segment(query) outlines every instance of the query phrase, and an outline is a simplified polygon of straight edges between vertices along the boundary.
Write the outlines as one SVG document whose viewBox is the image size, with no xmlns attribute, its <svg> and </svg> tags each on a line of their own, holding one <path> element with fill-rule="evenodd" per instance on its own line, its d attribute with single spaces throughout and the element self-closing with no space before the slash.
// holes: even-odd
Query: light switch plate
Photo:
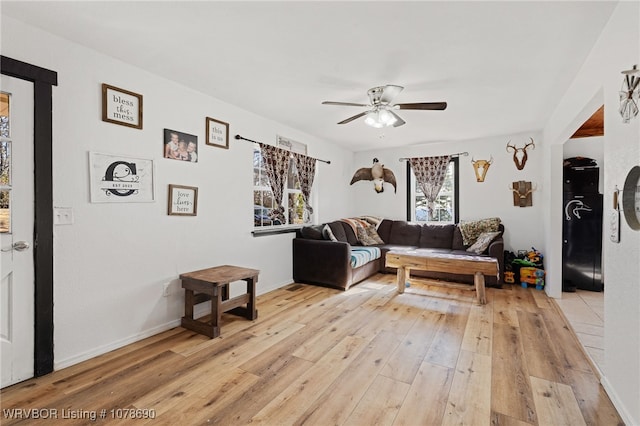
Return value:
<svg viewBox="0 0 640 426">
<path fill-rule="evenodd" d="M 69 207 L 54 207 L 54 225 L 70 225 L 74 223 L 73 209 Z"/>
</svg>

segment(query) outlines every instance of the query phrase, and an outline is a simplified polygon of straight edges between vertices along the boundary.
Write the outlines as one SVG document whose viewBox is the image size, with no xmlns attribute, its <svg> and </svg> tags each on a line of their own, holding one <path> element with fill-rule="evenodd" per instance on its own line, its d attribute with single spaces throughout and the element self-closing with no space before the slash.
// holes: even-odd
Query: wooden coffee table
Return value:
<svg viewBox="0 0 640 426">
<path fill-rule="evenodd" d="M 485 286 L 484 274 L 499 276 L 498 261 L 490 257 L 441 253 L 425 250 L 415 249 L 417 250 L 391 250 L 386 255 L 386 267 L 397 267 L 397 284 L 399 294 L 404 292 L 406 280 L 410 277 L 410 270 L 412 269 L 436 272 L 445 272 L 474 275 L 474 281 L 478 304 L 486 305 Z M 446 286 L 461 287 L 457 284 L 440 283 L 440 285 Z"/>
<path fill-rule="evenodd" d="M 211 338 L 219 337 L 220 333 L 220 323 L 222 312 L 228 312 L 252 320 L 257 319 L 256 298 L 256 286 L 258 279 L 259 270 L 228 265 L 224 265 L 187 273 L 181 274 L 182 286 L 185 290 L 185 314 L 181 321 L 182 327 L 205 335 Z M 194 319 L 194 305 L 211 300 L 211 323 Z M 233 298 L 229 299 L 229 283 L 242 280 L 246 282 L 246 293 Z"/>
</svg>

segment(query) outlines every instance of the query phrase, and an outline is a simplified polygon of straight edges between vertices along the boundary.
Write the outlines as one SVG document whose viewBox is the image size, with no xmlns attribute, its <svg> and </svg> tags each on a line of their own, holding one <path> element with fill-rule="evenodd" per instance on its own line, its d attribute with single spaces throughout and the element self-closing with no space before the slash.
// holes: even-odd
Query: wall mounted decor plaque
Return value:
<svg viewBox="0 0 640 426">
<path fill-rule="evenodd" d="M 135 128 L 142 129 L 142 123 L 143 99 L 142 95 L 106 84 L 102 84 L 102 120 L 106 122 L 112 123 Z"/>
</svg>

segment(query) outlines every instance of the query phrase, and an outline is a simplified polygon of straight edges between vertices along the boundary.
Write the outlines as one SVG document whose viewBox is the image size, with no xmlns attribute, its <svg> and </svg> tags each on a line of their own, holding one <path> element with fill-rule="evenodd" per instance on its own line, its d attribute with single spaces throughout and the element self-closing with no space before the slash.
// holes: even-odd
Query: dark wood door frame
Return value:
<svg viewBox="0 0 640 426">
<path fill-rule="evenodd" d="M 53 216 L 52 173 L 52 87 L 57 85 L 57 73 L 52 71 L 0 55 L 0 70 L 2 74 L 34 83 L 34 199 L 35 203 L 34 234 L 35 310 L 34 373 L 36 377 L 52 372 L 54 359 L 53 344 Z"/>
</svg>

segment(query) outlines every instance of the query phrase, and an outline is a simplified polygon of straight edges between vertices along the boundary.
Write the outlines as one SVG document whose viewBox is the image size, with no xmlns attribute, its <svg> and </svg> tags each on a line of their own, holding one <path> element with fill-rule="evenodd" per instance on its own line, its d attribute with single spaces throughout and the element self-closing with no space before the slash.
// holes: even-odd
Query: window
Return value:
<svg viewBox="0 0 640 426">
<path fill-rule="evenodd" d="M 417 186 L 414 174 L 408 161 L 407 164 L 407 220 L 415 222 L 432 223 L 457 223 L 459 216 L 459 196 L 458 173 L 458 158 L 456 157 L 451 159 L 443 185 L 435 202 L 435 206 L 434 219 L 429 220 L 429 213 L 425 196 Z"/>
<path fill-rule="evenodd" d="M 11 168 L 10 113 L 10 95 L 6 93 L 0 93 L 0 233 L 9 233 L 11 230 L 11 217 L 10 198 L 12 186 L 11 183 Z"/>
<path fill-rule="evenodd" d="M 306 212 L 294 160 L 290 157 L 288 173 L 283 195 L 283 203 L 286 207 L 285 212 L 286 223 L 282 223 L 278 220 L 271 220 L 270 215 L 271 211 L 275 206 L 275 202 L 265 170 L 259 144 L 254 144 L 253 166 L 254 184 L 253 198 L 254 222 L 254 227 L 268 227 L 284 225 L 303 225 L 312 221 Z M 306 145 L 301 143 L 278 136 L 276 146 L 306 155 L 307 149 Z"/>
</svg>

